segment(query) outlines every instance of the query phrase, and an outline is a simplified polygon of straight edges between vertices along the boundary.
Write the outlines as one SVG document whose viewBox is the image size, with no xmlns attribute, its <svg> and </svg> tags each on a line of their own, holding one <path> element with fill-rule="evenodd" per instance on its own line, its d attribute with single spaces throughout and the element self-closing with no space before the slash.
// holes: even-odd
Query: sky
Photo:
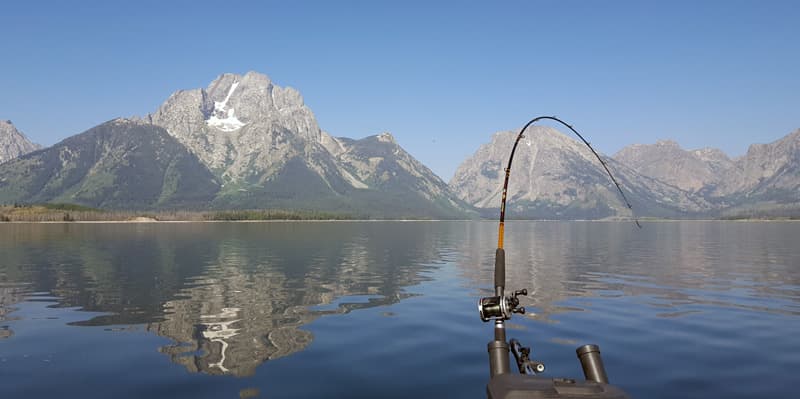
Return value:
<svg viewBox="0 0 800 399">
<path fill-rule="evenodd" d="M 4 2 L 0 16 L 0 119 L 9 119 L 34 142 L 50 145 L 115 117 L 151 114 L 175 90 L 205 87 L 220 74 L 256 71 L 269 75 L 275 84 L 297 88 L 325 131 L 337 136 L 358 138 L 389 131 L 404 148 L 447 182 L 457 167 L 496 131 L 517 129 L 538 115 L 555 115 L 574 125 L 601 152 L 611 155 L 626 145 L 672 138 L 685 148 L 717 147 L 734 157 L 745 153 L 749 144 L 775 141 L 800 127 L 800 1 L 334 1 L 27 1 Z"/>
</svg>

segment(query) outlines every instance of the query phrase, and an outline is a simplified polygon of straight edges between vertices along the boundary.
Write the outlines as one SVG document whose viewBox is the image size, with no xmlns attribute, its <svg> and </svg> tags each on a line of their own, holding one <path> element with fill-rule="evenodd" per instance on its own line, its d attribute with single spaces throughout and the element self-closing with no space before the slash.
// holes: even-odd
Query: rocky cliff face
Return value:
<svg viewBox="0 0 800 399">
<path fill-rule="evenodd" d="M 508 194 L 508 210 L 511 215 L 542 218 L 597 218 L 630 215 L 615 188 L 597 160 L 585 145 L 551 128 L 543 127 L 531 127 L 521 141 L 514 158 Z M 516 136 L 516 132 L 500 132 L 493 135 L 491 142 L 480 147 L 476 153 L 460 165 L 450 183 L 451 188 L 464 200 L 478 208 L 493 210 L 499 208 L 505 167 Z M 611 159 L 606 158 L 612 171 L 619 180 L 638 214 L 673 216 L 685 211 L 705 212 L 711 205 L 679 189 L 654 179 L 641 176 L 631 169 Z"/>
<path fill-rule="evenodd" d="M 10 120 L 0 120 L 0 163 L 8 161 L 41 148 L 38 144 L 33 143 L 23 134 L 17 130 Z"/>
<path fill-rule="evenodd" d="M 712 195 L 721 194 L 724 190 L 721 186 L 726 179 L 727 173 L 733 166 L 733 161 L 719 150 L 710 148 L 688 151 L 681 148 L 675 141 L 665 140 L 652 145 L 635 144 L 624 148 L 614 155 L 614 159 L 630 167 L 641 174 L 650 177 L 692 193 L 696 193 L 704 190 Z"/>
<path fill-rule="evenodd" d="M 746 154 L 742 157 L 736 159 L 729 175 L 733 177 L 727 181 L 727 190 L 739 203 L 746 204 L 765 201 L 780 204 L 800 204 L 800 129 L 776 141 L 768 144 L 757 144 L 751 145 Z"/>
</svg>

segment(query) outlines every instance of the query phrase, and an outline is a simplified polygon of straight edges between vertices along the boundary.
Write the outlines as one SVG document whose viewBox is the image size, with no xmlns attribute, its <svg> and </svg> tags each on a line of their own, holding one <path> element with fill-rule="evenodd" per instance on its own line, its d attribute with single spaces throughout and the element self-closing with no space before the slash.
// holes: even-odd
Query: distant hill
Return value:
<svg viewBox="0 0 800 399">
<path fill-rule="evenodd" d="M 79 204 L 97 208 L 123 208 L 130 209 L 153 208 L 200 208 L 214 197 L 218 189 L 217 180 L 197 158 L 162 128 L 139 122 L 119 119 L 102 124 L 83 133 L 66 139 L 51 147 L 32 152 L 0 165 L 0 202 L 8 203 L 15 202 L 32 203 L 55 202 Z"/>
</svg>

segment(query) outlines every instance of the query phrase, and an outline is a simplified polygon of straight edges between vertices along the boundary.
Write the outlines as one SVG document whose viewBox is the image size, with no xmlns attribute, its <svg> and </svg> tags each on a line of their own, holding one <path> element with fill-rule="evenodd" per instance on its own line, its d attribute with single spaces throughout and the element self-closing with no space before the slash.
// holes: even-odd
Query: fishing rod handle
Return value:
<svg viewBox="0 0 800 399">
<path fill-rule="evenodd" d="M 497 248 L 495 260 L 494 279 L 495 295 L 500 296 L 504 296 L 505 280 L 505 250 L 502 248 Z"/>
</svg>

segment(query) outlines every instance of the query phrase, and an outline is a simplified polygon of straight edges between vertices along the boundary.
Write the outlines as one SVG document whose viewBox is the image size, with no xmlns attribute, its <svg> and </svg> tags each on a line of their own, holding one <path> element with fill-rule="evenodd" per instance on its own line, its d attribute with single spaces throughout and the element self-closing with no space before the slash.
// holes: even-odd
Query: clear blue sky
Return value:
<svg viewBox="0 0 800 399">
<path fill-rule="evenodd" d="M 686 148 L 717 147 L 734 156 L 743 154 L 751 143 L 773 141 L 800 127 L 800 1 L 452 1 L 257 1 L 239 2 L 217 1 L 25 1 L 4 2 L 0 10 L 0 119 L 10 119 L 32 139 L 47 146 L 114 117 L 146 114 L 155 110 L 174 90 L 207 86 L 219 73 L 255 70 L 269 75 L 278 84 L 299 89 L 324 129 L 334 135 L 358 138 L 390 130 L 407 150 L 448 181 L 458 164 L 496 131 L 517 128 L 536 115 L 556 115 L 570 121 L 603 152 L 610 155 L 626 145 L 672 138 Z"/>
</svg>

